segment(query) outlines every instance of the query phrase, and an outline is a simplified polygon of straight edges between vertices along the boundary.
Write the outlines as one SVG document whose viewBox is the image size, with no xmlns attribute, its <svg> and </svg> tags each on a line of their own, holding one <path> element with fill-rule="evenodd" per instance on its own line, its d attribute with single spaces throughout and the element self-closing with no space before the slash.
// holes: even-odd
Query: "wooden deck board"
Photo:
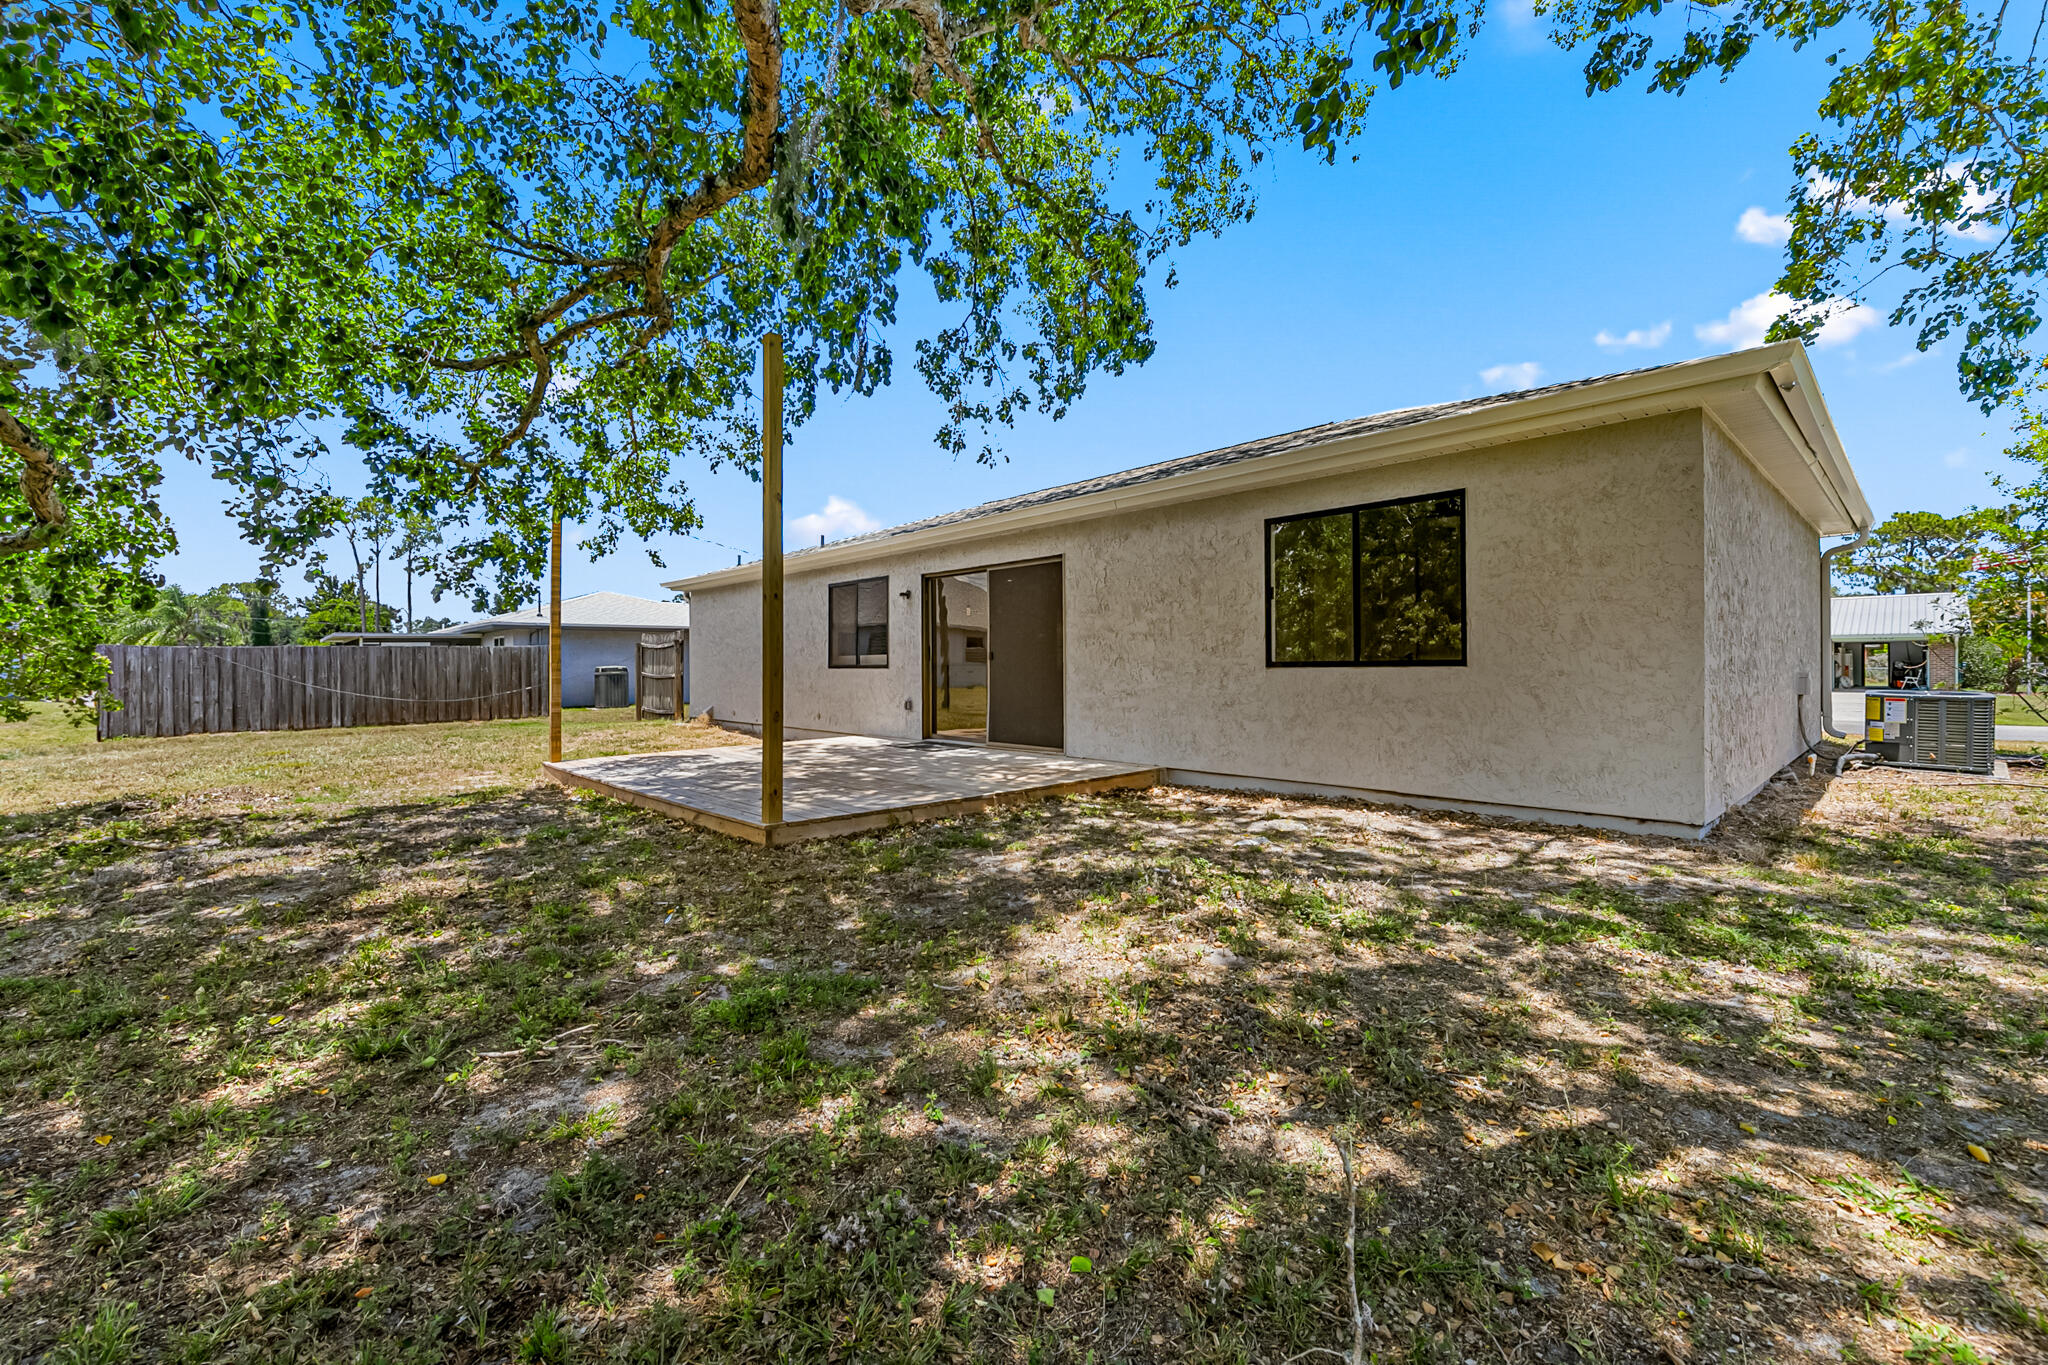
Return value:
<svg viewBox="0 0 2048 1365">
<path fill-rule="evenodd" d="M 757 843 L 780 844 L 962 814 L 1007 802 L 1088 791 L 1154 785 L 1157 768 L 1069 757 L 1064 755 L 957 745 L 840 737 L 791 743 L 784 747 L 784 821 L 772 827 L 760 823 L 760 749 L 739 747 L 582 759 L 542 765 L 550 777 L 564 785 L 589 789 Z"/>
</svg>

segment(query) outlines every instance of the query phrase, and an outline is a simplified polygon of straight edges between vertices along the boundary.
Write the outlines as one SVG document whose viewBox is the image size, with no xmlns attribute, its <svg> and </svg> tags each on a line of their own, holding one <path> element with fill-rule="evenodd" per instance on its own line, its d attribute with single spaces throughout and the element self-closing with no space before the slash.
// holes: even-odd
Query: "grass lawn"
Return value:
<svg viewBox="0 0 2048 1365">
<path fill-rule="evenodd" d="M 1358 1167 L 1356 1269 L 1372 1358 L 1397 1361 L 2040 1360 L 2048 1350 L 2048 958 L 2048 790 L 1887 771 L 1781 782 L 1704 845 L 1185 790 L 1053 802 L 867 838 L 764 851 L 596 798 L 529 784 L 537 727 L 503 724 L 75 744 L 33 725 L 0 740 L 0 1359 L 71 1361 L 1289 1361 L 1351 1346 L 1340 1144 Z M 578 718 L 576 751 L 671 746 L 677 728 Z"/>
<path fill-rule="evenodd" d="M 2004 725 L 2048 726 L 2048 694 L 2027 694 L 2023 697 L 2015 694 L 2001 694 L 1997 697 L 1995 723 Z"/>
<path fill-rule="evenodd" d="M 547 719 L 453 723 L 398 727 L 187 736 L 168 739 L 119 739 L 98 743 L 90 726 L 73 726 L 50 707 L 23 723 L 0 723 L 0 814 L 38 812 L 83 802 L 134 798 L 153 805 L 172 800 L 239 811 L 288 807 L 319 810 L 416 799 L 441 800 L 466 792 L 523 788 L 532 782 L 547 745 Z M 564 756 L 571 759 L 632 752 L 757 742 L 750 738 L 700 725 L 634 720 L 631 708 L 564 711 Z"/>
</svg>

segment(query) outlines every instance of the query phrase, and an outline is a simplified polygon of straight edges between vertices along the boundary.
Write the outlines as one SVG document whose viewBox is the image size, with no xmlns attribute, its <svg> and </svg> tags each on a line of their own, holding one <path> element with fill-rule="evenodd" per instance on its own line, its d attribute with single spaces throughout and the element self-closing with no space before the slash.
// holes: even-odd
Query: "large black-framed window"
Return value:
<svg viewBox="0 0 2048 1365">
<path fill-rule="evenodd" d="M 1269 519 L 1266 524 L 1267 666 L 1462 666 L 1465 662 L 1465 495 L 1459 490 Z"/>
<path fill-rule="evenodd" d="M 830 584 L 828 588 L 829 644 L 828 666 L 834 668 L 886 668 L 888 664 L 888 624 L 889 608 L 888 579 L 884 576 Z"/>
</svg>

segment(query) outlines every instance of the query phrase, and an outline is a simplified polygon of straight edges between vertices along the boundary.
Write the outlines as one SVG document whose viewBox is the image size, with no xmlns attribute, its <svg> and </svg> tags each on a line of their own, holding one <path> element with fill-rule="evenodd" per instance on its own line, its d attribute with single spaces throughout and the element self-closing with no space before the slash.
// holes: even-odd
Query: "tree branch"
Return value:
<svg viewBox="0 0 2048 1365">
<path fill-rule="evenodd" d="M 0 445 L 20 457 L 23 466 L 18 485 L 34 519 L 30 526 L 0 538 L 0 555 L 10 555 L 44 548 L 66 531 L 70 517 L 56 490 L 62 468 L 35 432 L 5 409 L 0 409 Z"/>
<path fill-rule="evenodd" d="M 531 361 L 536 367 L 535 378 L 517 424 L 499 445 L 500 452 L 525 436 L 544 404 L 555 351 L 593 327 L 635 316 L 649 319 L 630 345 L 642 349 L 673 326 L 673 310 L 664 277 L 675 246 L 692 225 L 742 195 L 768 184 L 774 173 L 776 143 L 782 116 L 783 43 L 776 0 L 731 0 L 747 60 L 748 96 L 739 154 L 722 169 L 706 174 L 693 194 L 669 201 L 637 259 L 591 262 L 604 267 L 520 322 L 521 348 L 479 357 L 424 357 L 428 366 L 470 374 Z M 543 340 L 541 329 L 563 318 L 569 311 L 611 285 L 638 280 L 641 300 L 568 324 Z M 508 233 L 523 246 L 535 245 Z"/>
</svg>

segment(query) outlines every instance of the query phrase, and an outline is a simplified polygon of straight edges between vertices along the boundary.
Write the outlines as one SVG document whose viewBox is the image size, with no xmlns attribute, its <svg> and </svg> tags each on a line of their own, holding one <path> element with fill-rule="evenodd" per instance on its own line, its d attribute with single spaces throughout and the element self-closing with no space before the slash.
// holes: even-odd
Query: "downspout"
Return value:
<svg viewBox="0 0 2048 1365">
<path fill-rule="evenodd" d="M 1819 701 L 1821 723 L 1824 733 L 1837 739 L 1850 739 L 1848 734 L 1835 728 L 1832 722 L 1833 665 L 1832 632 L 1832 562 L 1837 555 L 1859 548 L 1868 540 L 1872 529 L 1867 525 L 1860 528 L 1853 539 L 1822 550 L 1819 557 L 1822 592 L 1821 632 L 1821 663 Z"/>
</svg>

